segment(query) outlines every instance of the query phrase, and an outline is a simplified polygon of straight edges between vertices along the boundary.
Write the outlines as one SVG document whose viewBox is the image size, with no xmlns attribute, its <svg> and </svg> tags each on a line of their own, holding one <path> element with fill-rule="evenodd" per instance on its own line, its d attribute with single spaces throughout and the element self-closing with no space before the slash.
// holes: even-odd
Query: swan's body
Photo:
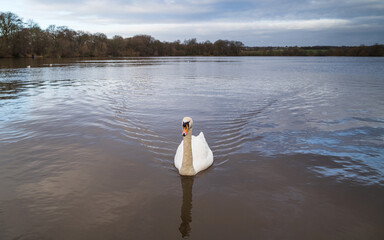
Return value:
<svg viewBox="0 0 384 240">
<path fill-rule="evenodd" d="M 196 174 L 201 171 L 206 169 L 213 164 L 213 154 L 208 145 L 205 139 L 203 132 L 199 132 L 201 133 L 197 136 L 192 136 L 192 142 L 191 140 L 192 147 L 192 165 L 194 170 Z M 184 152 L 183 150 L 184 140 L 183 140 L 177 149 L 177 151 L 175 157 L 175 167 L 180 171 L 182 164 Z"/>
<path fill-rule="evenodd" d="M 187 117 L 183 119 L 183 126 L 186 128 L 183 128 L 183 140 L 177 149 L 176 154 L 174 160 L 175 167 L 179 170 L 180 175 L 186 175 L 190 176 L 195 175 L 199 172 L 204 170 L 211 166 L 213 162 L 213 154 L 206 141 L 203 133 L 202 132 L 197 136 L 192 136 L 192 119 Z"/>
</svg>

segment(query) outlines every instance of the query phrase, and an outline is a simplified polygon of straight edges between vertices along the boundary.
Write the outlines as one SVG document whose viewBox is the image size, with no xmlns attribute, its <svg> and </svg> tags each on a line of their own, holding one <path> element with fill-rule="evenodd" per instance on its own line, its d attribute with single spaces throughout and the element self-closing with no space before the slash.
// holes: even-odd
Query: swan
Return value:
<svg viewBox="0 0 384 240">
<path fill-rule="evenodd" d="M 179 170 L 179 175 L 190 176 L 196 175 L 199 172 L 204 170 L 211 166 L 213 162 L 213 154 L 206 141 L 202 131 L 198 136 L 192 136 L 192 129 L 193 123 L 192 118 L 188 117 L 184 117 L 182 121 L 183 129 L 182 133 L 183 137 L 182 141 L 178 147 L 175 155 L 174 162 L 175 167 Z"/>
</svg>

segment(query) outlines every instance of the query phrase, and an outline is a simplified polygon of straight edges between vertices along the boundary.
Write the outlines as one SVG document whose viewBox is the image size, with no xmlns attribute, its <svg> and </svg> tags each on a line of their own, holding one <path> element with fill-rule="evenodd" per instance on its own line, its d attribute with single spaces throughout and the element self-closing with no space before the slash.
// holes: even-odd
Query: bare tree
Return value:
<svg viewBox="0 0 384 240">
<path fill-rule="evenodd" d="M 21 30 L 23 29 L 23 23 L 22 19 L 15 14 L 10 12 L 0 12 L 0 32 L 1 42 L 0 55 L 7 55 L 11 54 L 12 47 L 12 40 L 16 33 Z"/>
</svg>

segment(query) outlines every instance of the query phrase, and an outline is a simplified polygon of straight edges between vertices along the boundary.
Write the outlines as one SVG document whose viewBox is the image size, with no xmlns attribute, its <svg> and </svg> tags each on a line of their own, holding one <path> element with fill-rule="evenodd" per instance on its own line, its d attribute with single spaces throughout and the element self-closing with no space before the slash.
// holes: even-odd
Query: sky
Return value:
<svg viewBox="0 0 384 240">
<path fill-rule="evenodd" d="M 200 42 L 208 40 L 213 42 L 219 39 L 241 41 L 247 46 L 308 46 L 325 45 L 346 46 L 371 45 L 376 43 L 384 44 L 384 0 L 242 0 L 236 1 L 220 0 L 55 0 L 0 0 L 0 12 L 14 12 L 26 22 L 31 19 L 44 29 L 50 25 L 65 26 L 77 31 L 81 30 L 92 33 L 101 32 L 111 38 L 115 35 L 126 37 L 142 34 L 150 35 L 158 40 L 172 42 L 178 40 L 182 41 L 193 38 Z"/>
</svg>

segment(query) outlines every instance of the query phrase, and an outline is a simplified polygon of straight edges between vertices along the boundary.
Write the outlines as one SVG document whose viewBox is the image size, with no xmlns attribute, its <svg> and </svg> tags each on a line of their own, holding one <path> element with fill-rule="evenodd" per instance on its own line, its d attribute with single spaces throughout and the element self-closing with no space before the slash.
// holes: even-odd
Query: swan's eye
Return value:
<svg viewBox="0 0 384 240">
<path fill-rule="evenodd" d="M 187 125 L 189 128 L 189 122 L 183 122 L 183 127 L 185 128 Z"/>
</svg>

